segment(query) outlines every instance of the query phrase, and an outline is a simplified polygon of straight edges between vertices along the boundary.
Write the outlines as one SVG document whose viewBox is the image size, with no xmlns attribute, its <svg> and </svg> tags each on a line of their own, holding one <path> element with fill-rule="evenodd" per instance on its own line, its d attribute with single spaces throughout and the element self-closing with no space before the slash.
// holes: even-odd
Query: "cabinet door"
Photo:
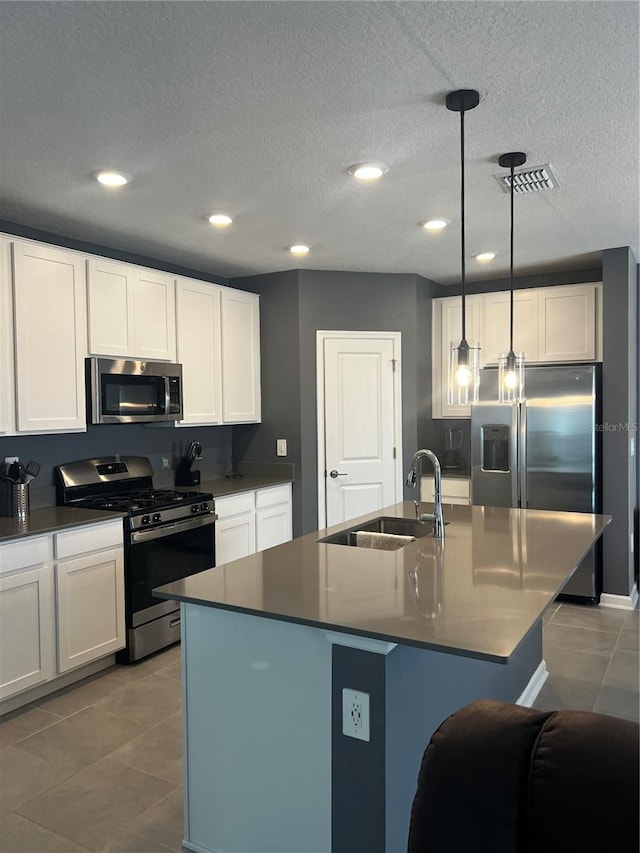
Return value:
<svg viewBox="0 0 640 853">
<path fill-rule="evenodd" d="M 483 295 L 481 350 L 483 365 L 497 364 L 499 354 L 508 352 L 510 339 L 510 294 L 507 290 Z M 524 352 L 526 363 L 538 361 L 538 292 L 533 290 L 522 290 L 514 292 L 514 353 Z"/>
<path fill-rule="evenodd" d="M 597 349 L 596 308 L 597 284 L 586 284 L 538 289 L 538 323 L 539 327 L 538 360 L 545 362 L 580 361 L 591 361 L 596 359 Z"/>
<path fill-rule="evenodd" d="M 432 347 L 433 411 L 433 417 L 470 417 L 470 406 L 450 406 L 448 401 L 449 367 L 449 350 L 451 342 L 458 345 L 461 339 L 462 315 L 461 297 L 448 297 L 434 301 L 434 311 L 433 318 L 434 330 Z M 466 297 L 466 338 L 470 345 L 480 339 L 480 329 L 481 297 L 477 295 Z"/>
<path fill-rule="evenodd" d="M 290 504 L 282 504 L 256 510 L 256 550 L 261 551 L 291 540 L 292 536 L 292 517 Z"/>
<path fill-rule="evenodd" d="M 46 565 L 0 578 L 0 699 L 6 698 L 50 679 L 54 674 L 53 649 L 53 591 L 51 567 Z"/>
<path fill-rule="evenodd" d="M 56 563 L 56 589 L 58 614 L 57 627 L 58 672 L 62 673 L 121 649 L 125 646 L 123 548 L 115 548 Z"/>
<path fill-rule="evenodd" d="M 181 424 L 216 424 L 222 420 L 222 412 L 220 330 L 220 288 L 214 285 L 193 280 L 179 279 L 177 283 L 177 359 L 183 369 L 183 394 L 184 416 Z"/>
<path fill-rule="evenodd" d="M 142 359 L 153 359 L 175 361 L 176 351 L 175 298 L 175 280 L 169 275 L 152 270 L 136 268 L 134 274 L 133 310 L 135 333 L 135 356 Z"/>
<path fill-rule="evenodd" d="M 133 268 L 128 265 L 100 258 L 90 258 L 87 263 L 88 325 L 89 352 L 94 355 L 129 357 L 133 349 L 133 321 L 132 296 Z"/>
<path fill-rule="evenodd" d="M 219 519 L 216 523 L 216 533 L 215 537 L 216 547 L 215 564 L 220 565 L 255 553 L 255 510 L 227 518 Z"/>
<path fill-rule="evenodd" d="M 15 352 L 18 430 L 30 432 L 74 431 L 86 429 L 84 359 L 86 352 L 86 321 L 85 278 L 83 261 L 76 254 L 42 245 L 14 243 L 14 257 Z"/>
<path fill-rule="evenodd" d="M 6 238 L 0 238 L 0 389 L 0 434 L 14 432 L 15 422 L 15 401 L 14 392 L 15 388 L 14 375 L 13 346 L 14 339 L 13 330 L 13 310 L 11 280 L 11 244 Z"/>
<path fill-rule="evenodd" d="M 222 386 L 223 418 L 224 423 L 259 422 L 261 418 L 260 362 L 259 317 L 259 300 L 257 295 L 227 288 L 222 288 L 221 293 Z"/>
</svg>

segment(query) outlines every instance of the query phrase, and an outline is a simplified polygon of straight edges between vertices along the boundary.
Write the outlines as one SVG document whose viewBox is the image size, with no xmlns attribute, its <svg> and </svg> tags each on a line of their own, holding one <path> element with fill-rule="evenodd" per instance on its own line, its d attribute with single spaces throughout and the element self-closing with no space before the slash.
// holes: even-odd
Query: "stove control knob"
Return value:
<svg viewBox="0 0 640 853">
<path fill-rule="evenodd" d="M 150 516 L 146 515 L 142 517 L 141 521 L 142 525 L 146 525 L 150 524 L 151 520 Z"/>
<path fill-rule="evenodd" d="M 207 503 L 202 503 L 200 506 L 200 510 L 204 512 L 208 511 L 209 508 Z"/>
<path fill-rule="evenodd" d="M 191 507 L 191 513 L 194 514 L 199 512 L 200 508 L 197 504 L 193 504 Z"/>
<path fill-rule="evenodd" d="M 152 519 L 154 523 L 158 523 L 161 521 L 161 517 L 160 513 L 156 513 L 153 515 L 153 519 Z"/>
</svg>

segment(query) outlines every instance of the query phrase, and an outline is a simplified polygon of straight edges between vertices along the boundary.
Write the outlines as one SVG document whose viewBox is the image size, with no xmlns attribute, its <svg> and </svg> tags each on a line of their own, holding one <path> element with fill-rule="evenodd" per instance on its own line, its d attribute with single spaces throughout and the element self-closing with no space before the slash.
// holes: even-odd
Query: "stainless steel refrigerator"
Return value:
<svg viewBox="0 0 640 853">
<path fill-rule="evenodd" d="M 480 505 L 582 512 L 601 512 L 601 482 L 600 478 L 601 434 L 595 426 L 599 423 L 600 389 L 600 365 L 550 365 L 525 367 L 525 402 L 520 404 L 498 404 L 497 399 L 497 368 L 486 368 L 481 371 L 479 403 L 471 408 L 471 503 Z M 601 590 L 601 547 L 599 543 L 588 554 L 562 591 L 564 595 L 591 602 L 599 601 Z"/>
</svg>

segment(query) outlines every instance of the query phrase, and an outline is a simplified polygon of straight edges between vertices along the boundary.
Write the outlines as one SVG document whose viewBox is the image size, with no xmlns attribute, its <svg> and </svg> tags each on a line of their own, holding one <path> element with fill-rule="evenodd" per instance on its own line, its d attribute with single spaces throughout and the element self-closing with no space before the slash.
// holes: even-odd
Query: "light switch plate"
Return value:
<svg viewBox="0 0 640 853">
<path fill-rule="evenodd" d="M 282 457 L 287 457 L 287 439 L 277 439 L 276 444 L 277 445 L 276 450 L 276 455 Z"/>
</svg>

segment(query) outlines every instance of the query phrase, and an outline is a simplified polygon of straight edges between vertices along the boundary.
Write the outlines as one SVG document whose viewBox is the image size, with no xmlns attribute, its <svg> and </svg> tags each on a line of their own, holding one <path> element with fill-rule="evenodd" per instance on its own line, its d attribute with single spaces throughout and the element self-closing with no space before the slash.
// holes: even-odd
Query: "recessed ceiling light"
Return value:
<svg viewBox="0 0 640 853">
<path fill-rule="evenodd" d="M 216 213 L 218 214 L 213 214 L 208 217 L 208 221 L 214 226 L 220 228 L 225 228 L 230 225 L 233 221 L 233 217 L 227 214 L 221 213 Z"/>
<path fill-rule="evenodd" d="M 419 224 L 426 230 L 432 232 L 436 232 L 441 230 L 445 228 L 449 224 L 448 220 L 442 219 L 432 219 Z"/>
<path fill-rule="evenodd" d="M 289 247 L 290 253 L 296 256 L 302 256 L 307 254 L 310 250 L 308 246 L 303 244 L 296 244 Z"/>
<path fill-rule="evenodd" d="M 492 260 L 496 257 L 496 252 L 482 252 L 474 255 L 475 259 L 479 262 L 483 263 L 488 262 Z"/>
<path fill-rule="evenodd" d="M 359 180 L 366 181 L 376 180 L 389 171 L 389 167 L 385 164 L 377 162 L 361 163 L 350 166 L 347 171 L 351 175 Z"/>
<path fill-rule="evenodd" d="M 132 176 L 129 173 L 111 170 L 103 170 L 94 173 L 94 176 L 99 183 L 105 187 L 114 188 L 125 186 L 132 180 Z"/>
</svg>

